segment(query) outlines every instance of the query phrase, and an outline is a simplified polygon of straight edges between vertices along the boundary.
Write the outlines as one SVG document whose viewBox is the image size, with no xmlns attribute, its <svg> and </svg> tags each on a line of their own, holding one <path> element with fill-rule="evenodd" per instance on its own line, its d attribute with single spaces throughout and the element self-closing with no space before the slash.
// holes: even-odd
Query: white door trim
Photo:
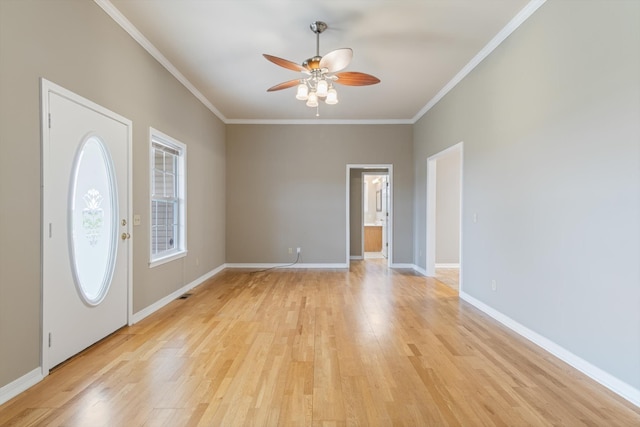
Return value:
<svg viewBox="0 0 640 427">
<path fill-rule="evenodd" d="M 66 89 L 41 77 L 40 81 L 41 109 L 41 150 L 42 154 L 41 167 L 41 247 L 44 248 L 44 240 L 47 227 L 45 223 L 46 179 L 49 173 L 47 158 L 49 158 L 49 132 L 45 131 L 49 128 L 50 115 L 49 106 L 49 93 L 53 93 L 77 103 L 87 108 L 121 123 L 127 127 L 127 190 L 128 194 L 127 201 L 127 217 L 132 219 L 132 121 Z M 41 368 L 43 377 L 49 375 L 48 362 L 48 338 L 44 332 L 48 330 L 45 320 L 44 287 L 44 279 L 42 275 L 41 280 Z M 133 238 L 131 238 L 127 262 L 127 324 L 132 325 L 132 286 L 133 274 L 132 270 L 133 250 Z M 41 251 L 41 275 L 44 270 L 44 251 Z"/>
<path fill-rule="evenodd" d="M 460 155 L 460 220 L 459 263 L 460 267 L 459 278 L 459 289 L 462 293 L 462 248 L 463 234 L 462 230 L 463 194 L 463 176 L 464 144 L 462 141 L 450 147 L 427 158 L 426 206 L 426 270 L 427 276 L 435 276 L 436 256 L 436 237 L 435 233 L 436 229 L 436 190 L 437 160 L 442 157 L 454 151 L 459 151 Z"/>
<path fill-rule="evenodd" d="M 365 169 L 385 169 L 388 171 L 389 183 L 389 202 L 388 211 L 389 215 L 388 224 L 388 244 L 389 242 L 387 262 L 388 267 L 393 267 L 393 208 L 394 204 L 393 199 L 393 164 L 347 164 L 346 169 L 346 267 L 350 265 L 351 258 L 350 257 L 350 194 L 351 180 L 350 178 L 352 169 Z"/>
</svg>

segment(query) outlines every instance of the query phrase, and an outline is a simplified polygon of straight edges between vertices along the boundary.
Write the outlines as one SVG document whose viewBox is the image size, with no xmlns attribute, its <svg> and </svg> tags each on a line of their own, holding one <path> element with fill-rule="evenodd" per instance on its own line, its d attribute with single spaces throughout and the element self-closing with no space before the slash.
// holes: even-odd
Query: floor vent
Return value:
<svg viewBox="0 0 640 427">
<path fill-rule="evenodd" d="M 186 293 L 182 295 L 177 299 L 185 299 L 189 298 L 192 294 L 190 293 Z"/>
</svg>

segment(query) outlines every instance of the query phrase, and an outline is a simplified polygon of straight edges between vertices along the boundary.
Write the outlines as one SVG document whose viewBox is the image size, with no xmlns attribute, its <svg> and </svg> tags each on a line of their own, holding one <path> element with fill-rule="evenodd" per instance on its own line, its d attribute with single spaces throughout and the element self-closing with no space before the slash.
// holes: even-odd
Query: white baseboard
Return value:
<svg viewBox="0 0 640 427">
<path fill-rule="evenodd" d="M 640 407 L 640 391 L 632 386 L 595 366 L 543 336 L 527 328 L 509 317 L 462 291 L 460 291 L 460 298 L 469 303 L 496 320 L 530 341 L 578 370 L 635 405 Z"/>
<path fill-rule="evenodd" d="M 39 367 L 6 385 L 0 388 L 0 405 L 8 401 L 39 382 L 44 378 L 41 367 Z"/>
<path fill-rule="evenodd" d="M 363 256 L 359 255 L 353 255 L 355 256 L 350 256 L 350 260 L 363 260 L 364 258 Z"/>
<path fill-rule="evenodd" d="M 163 298 L 138 312 L 133 314 L 131 324 L 135 324 L 171 302 L 183 294 L 194 288 L 225 269 L 225 264 L 224 264 L 209 272 Z"/>
<path fill-rule="evenodd" d="M 390 268 L 404 269 L 414 269 L 415 265 L 414 264 L 406 263 L 392 263 L 390 266 Z"/>
<path fill-rule="evenodd" d="M 348 268 L 348 265 L 344 263 L 305 263 L 289 264 L 267 263 L 227 263 L 224 267 L 235 269 L 265 269 L 269 268 L 296 269 L 344 269 Z"/>
<path fill-rule="evenodd" d="M 435 268 L 460 268 L 460 264 L 458 263 L 436 263 L 435 266 Z"/>
</svg>

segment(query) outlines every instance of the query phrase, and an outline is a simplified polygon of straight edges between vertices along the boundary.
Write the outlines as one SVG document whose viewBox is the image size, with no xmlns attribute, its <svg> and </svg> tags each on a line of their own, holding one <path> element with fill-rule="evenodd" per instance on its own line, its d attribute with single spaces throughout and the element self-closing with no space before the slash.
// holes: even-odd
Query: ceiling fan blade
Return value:
<svg viewBox="0 0 640 427">
<path fill-rule="evenodd" d="M 303 72 L 307 71 L 305 68 L 298 64 L 291 61 L 270 55 L 266 54 L 263 54 L 264 57 L 271 62 L 282 67 L 295 71 L 299 71 Z"/>
<path fill-rule="evenodd" d="M 300 82 L 299 78 L 298 79 L 292 80 L 278 84 L 273 86 L 267 90 L 268 92 L 282 90 L 282 89 L 286 89 L 295 86 L 297 86 Z"/>
<path fill-rule="evenodd" d="M 381 81 L 376 77 L 369 74 L 358 72 L 343 72 L 335 74 L 336 79 L 334 83 L 351 86 L 360 86 L 371 85 L 379 83 Z"/>
<path fill-rule="evenodd" d="M 335 72 L 343 69 L 347 67 L 352 59 L 353 53 L 352 49 L 348 48 L 342 48 L 340 49 L 334 50 L 328 53 L 320 60 L 319 66 L 322 70 L 322 68 L 327 68 L 329 72 Z"/>
</svg>

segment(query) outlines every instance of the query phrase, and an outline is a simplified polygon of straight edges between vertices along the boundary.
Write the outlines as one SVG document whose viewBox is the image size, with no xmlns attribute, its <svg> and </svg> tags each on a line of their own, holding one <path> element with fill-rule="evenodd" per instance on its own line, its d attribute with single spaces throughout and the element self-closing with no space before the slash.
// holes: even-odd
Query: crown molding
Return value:
<svg viewBox="0 0 640 427">
<path fill-rule="evenodd" d="M 415 124 L 419 120 L 458 84 L 506 39 L 510 35 L 524 22 L 540 7 L 547 1 L 545 0 L 532 0 L 481 50 L 452 78 L 410 121 Z"/>
<path fill-rule="evenodd" d="M 293 119 L 289 120 L 271 119 L 229 119 L 224 123 L 229 124 L 255 124 L 282 125 L 378 125 L 401 124 L 413 124 L 412 120 L 406 119 L 373 120 L 324 119 Z"/>
<path fill-rule="evenodd" d="M 101 8 L 118 24 L 138 43 L 182 84 L 216 116 L 225 123 L 227 123 L 227 119 L 188 79 L 159 51 L 131 22 L 108 0 L 93 0 Z"/>
<path fill-rule="evenodd" d="M 164 67 L 216 116 L 225 124 L 264 124 L 287 125 L 354 125 L 414 124 L 420 119 L 455 87 L 511 34 L 537 10 L 547 0 L 532 0 L 477 54 L 411 119 L 360 120 L 304 119 L 294 120 L 282 119 L 228 119 L 150 42 L 109 0 L 108 0 L 93 0 L 101 8 L 153 57 Z"/>
</svg>

